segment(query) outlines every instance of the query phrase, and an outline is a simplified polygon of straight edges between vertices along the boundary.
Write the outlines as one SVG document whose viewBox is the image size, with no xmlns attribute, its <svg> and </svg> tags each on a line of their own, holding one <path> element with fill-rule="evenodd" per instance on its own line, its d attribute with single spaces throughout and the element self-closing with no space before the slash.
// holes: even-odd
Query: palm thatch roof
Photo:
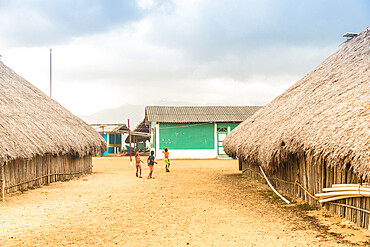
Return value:
<svg viewBox="0 0 370 247">
<path fill-rule="evenodd" d="M 258 112 L 234 129 L 224 140 L 224 149 L 228 155 L 241 158 L 249 162 L 262 165 L 267 171 L 275 169 L 286 160 L 288 154 L 303 153 L 324 159 L 329 166 L 337 166 L 342 168 L 348 164 L 360 176 L 364 179 L 370 180 L 370 50 L 370 27 L 350 40 L 339 50 L 324 61 L 312 71 L 297 82 L 286 91 L 264 107 Z"/>
<path fill-rule="evenodd" d="M 0 61 L 0 165 L 4 162 L 20 158 L 25 159 L 29 159 L 37 155 L 53 154 L 54 155 L 61 155 L 69 153 L 78 156 L 82 156 L 100 151 L 105 151 L 106 147 L 106 142 L 97 132 L 81 119 L 75 116 L 55 101 L 54 101 L 2 63 Z"/>
<path fill-rule="evenodd" d="M 245 120 L 259 110 L 262 106 L 145 106 L 145 124 L 150 124 L 150 122 L 171 123 L 189 123 L 230 122 L 241 122 Z"/>
<path fill-rule="evenodd" d="M 150 133 L 149 130 L 149 126 L 146 126 L 145 124 L 145 120 L 144 120 L 138 124 L 133 131 L 133 132 L 131 135 L 131 140 L 133 143 L 137 142 L 141 142 L 150 141 L 150 136 L 143 136 L 142 133 Z M 129 143 L 130 142 L 129 137 L 128 135 L 126 139 L 125 138 L 125 143 Z M 137 134 L 139 133 L 140 135 Z"/>
</svg>

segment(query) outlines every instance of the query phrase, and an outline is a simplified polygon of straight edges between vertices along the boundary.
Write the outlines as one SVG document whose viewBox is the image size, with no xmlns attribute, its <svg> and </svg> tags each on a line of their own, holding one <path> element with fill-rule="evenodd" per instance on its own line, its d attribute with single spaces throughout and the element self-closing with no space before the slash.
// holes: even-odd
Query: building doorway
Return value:
<svg viewBox="0 0 370 247">
<path fill-rule="evenodd" d="M 224 140 L 228 133 L 228 127 L 224 126 L 226 127 L 217 127 L 217 151 L 218 155 L 226 155 L 223 148 L 223 140 Z"/>
</svg>

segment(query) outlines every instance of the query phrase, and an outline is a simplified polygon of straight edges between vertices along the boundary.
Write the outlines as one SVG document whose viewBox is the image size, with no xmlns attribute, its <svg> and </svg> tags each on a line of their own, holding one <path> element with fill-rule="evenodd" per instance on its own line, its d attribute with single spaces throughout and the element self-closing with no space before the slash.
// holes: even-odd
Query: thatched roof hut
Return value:
<svg viewBox="0 0 370 247">
<path fill-rule="evenodd" d="M 0 163 L 8 162 L 16 159 L 30 159 L 36 156 L 50 155 L 62 155 L 69 154 L 80 157 L 96 153 L 106 149 L 106 143 L 102 137 L 91 127 L 79 118 L 75 116 L 55 101 L 47 96 L 12 70 L 0 62 Z"/>
<path fill-rule="evenodd" d="M 135 143 L 138 142 L 143 142 L 150 141 L 150 135 L 149 126 L 146 126 L 145 124 L 145 120 L 144 120 L 138 124 L 133 131 L 135 133 L 132 133 L 131 142 Z M 125 138 L 125 143 L 129 143 L 130 142 L 129 137 L 128 135 L 126 139 Z M 148 135 L 147 136 L 141 135 L 144 133 L 148 133 Z M 141 134 L 139 135 L 135 134 L 137 133 Z"/>
<path fill-rule="evenodd" d="M 338 51 L 329 57 L 313 70 L 293 85 L 285 92 L 237 127 L 230 133 L 224 141 L 224 150 L 230 155 L 242 159 L 247 162 L 262 165 L 266 170 L 273 171 L 286 161 L 288 154 L 301 153 L 309 154 L 313 157 L 321 157 L 329 167 L 344 167 L 349 166 L 357 176 L 370 180 L 370 70 L 370 27 L 357 36 L 350 40 Z"/>
</svg>

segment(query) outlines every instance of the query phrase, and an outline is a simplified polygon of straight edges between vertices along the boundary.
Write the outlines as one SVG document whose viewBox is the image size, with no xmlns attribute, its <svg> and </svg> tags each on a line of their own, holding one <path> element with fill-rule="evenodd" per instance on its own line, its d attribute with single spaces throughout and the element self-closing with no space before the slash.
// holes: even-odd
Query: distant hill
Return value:
<svg viewBox="0 0 370 247">
<path fill-rule="evenodd" d="M 130 119 L 130 126 L 132 130 L 144 119 L 145 111 L 145 105 L 132 105 L 126 104 L 116 108 L 102 110 L 93 114 L 80 117 L 85 121 L 90 124 L 97 123 L 125 123 L 127 126 L 127 120 Z"/>
<path fill-rule="evenodd" d="M 136 105 L 126 104 L 116 108 L 106 109 L 99 111 L 93 114 L 80 117 L 85 121 L 90 124 L 103 123 L 122 123 L 127 124 L 127 119 L 130 119 L 130 126 L 132 130 L 144 119 L 145 115 L 145 105 Z M 148 105 L 169 106 L 185 106 L 198 105 L 196 104 L 187 102 L 177 101 L 159 101 Z M 205 105 L 214 105 L 212 104 L 202 104 Z"/>
</svg>

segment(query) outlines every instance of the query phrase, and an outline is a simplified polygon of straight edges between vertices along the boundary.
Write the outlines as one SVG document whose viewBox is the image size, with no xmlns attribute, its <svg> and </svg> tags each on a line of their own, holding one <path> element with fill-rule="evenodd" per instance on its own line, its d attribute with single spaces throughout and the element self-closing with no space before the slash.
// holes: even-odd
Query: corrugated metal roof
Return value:
<svg viewBox="0 0 370 247">
<path fill-rule="evenodd" d="M 112 133 L 119 132 L 121 130 L 127 130 L 127 128 L 126 124 L 91 124 L 90 126 L 94 128 L 97 132 L 102 133 Z"/>
<path fill-rule="evenodd" d="M 176 123 L 195 123 L 218 122 L 241 122 L 245 120 L 259 110 L 263 106 L 146 106 L 145 111 L 145 121 L 147 125 L 149 122 Z"/>
</svg>

